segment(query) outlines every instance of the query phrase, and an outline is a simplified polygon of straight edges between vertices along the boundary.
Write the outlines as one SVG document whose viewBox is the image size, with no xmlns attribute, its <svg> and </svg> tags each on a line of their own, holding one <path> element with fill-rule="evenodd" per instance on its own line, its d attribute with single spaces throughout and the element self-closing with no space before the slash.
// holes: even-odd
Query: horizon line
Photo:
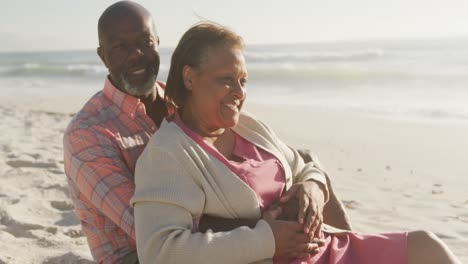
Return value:
<svg viewBox="0 0 468 264">
<path fill-rule="evenodd" d="M 429 36 L 407 37 L 396 37 L 380 38 L 358 39 L 343 39 L 329 40 L 309 41 L 287 42 L 265 43 L 245 43 L 246 48 L 258 46 L 258 47 L 273 46 L 302 45 L 312 45 L 335 44 L 345 43 L 350 44 L 354 44 L 370 42 L 375 42 L 386 41 L 390 42 L 395 41 L 426 41 L 457 40 L 468 40 L 468 35 L 460 35 L 458 36 Z M 59 49 L 17 50 L 0 50 L 0 54 L 11 53 L 9 54 L 34 53 L 42 53 L 67 52 L 85 52 L 91 51 L 97 48 L 97 47 L 86 49 L 88 48 L 66 49 Z M 174 49 L 176 45 L 160 45 L 159 49 Z"/>
</svg>

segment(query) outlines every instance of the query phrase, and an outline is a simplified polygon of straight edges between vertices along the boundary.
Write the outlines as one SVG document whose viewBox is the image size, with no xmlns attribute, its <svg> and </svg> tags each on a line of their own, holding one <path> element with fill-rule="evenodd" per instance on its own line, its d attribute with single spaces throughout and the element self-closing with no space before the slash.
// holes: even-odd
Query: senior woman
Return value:
<svg viewBox="0 0 468 264">
<path fill-rule="evenodd" d="M 305 164 L 296 152 L 281 141 L 268 126 L 241 110 L 246 97 L 247 70 L 243 54 L 243 39 L 230 30 L 217 24 L 204 22 L 195 25 L 184 34 L 173 54 L 166 89 L 166 98 L 176 109 L 175 114 L 164 123 L 150 141 L 137 163 L 136 170 L 136 190 L 131 202 L 134 208 L 138 257 L 142 263 L 357 263 L 457 263 L 455 257 L 439 239 L 427 232 L 397 233 L 373 235 L 362 235 L 334 229 L 322 223 L 313 210 L 322 210 L 328 196 L 325 174 L 312 162 Z M 315 196 L 314 206 L 303 205 L 309 200 L 300 199 L 298 222 L 279 220 L 282 209 L 277 203 L 283 195 L 291 196 L 291 187 L 306 185 L 316 186 L 308 194 Z M 244 226 L 223 232 L 198 231 L 198 219 L 203 215 L 235 219 L 252 219 L 257 223 L 252 226 Z"/>
</svg>

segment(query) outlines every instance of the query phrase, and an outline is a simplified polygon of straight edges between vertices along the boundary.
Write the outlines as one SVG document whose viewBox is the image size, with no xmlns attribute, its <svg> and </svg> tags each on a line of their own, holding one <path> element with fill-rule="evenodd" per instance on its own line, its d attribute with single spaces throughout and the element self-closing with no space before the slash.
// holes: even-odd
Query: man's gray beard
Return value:
<svg viewBox="0 0 468 264">
<path fill-rule="evenodd" d="M 157 78 L 155 75 L 151 75 L 147 82 L 142 85 L 138 86 L 135 86 L 131 84 L 126 80 L 125 76 L 121 76 L 122 81 L 124 86 L 124 90 L 129 94 L 136 97 L 146 96 L 152 93 Z"/>
</svg>

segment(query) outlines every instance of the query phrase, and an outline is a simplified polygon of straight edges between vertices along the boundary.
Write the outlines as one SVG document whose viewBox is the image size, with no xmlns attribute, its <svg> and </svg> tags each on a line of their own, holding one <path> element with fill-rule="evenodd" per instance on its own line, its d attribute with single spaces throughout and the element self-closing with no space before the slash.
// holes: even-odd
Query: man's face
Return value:
<svg viewBox="0 0 468 264">
<path fill-rule="evenodd" d="M 144 97 L 149 95 L 154 92 L 154 86 L 159 69 L 160 62 L 159 51 L 159 40 L 155 33 L 152 18 L 143 16 L 134 15 L 132 16 L 125 16 L 114 19 L 103 31 L 100 38 L 100 46 L 97 51 L 99 55 L 109 71 L 110 78 L 113 84 L 125 93 L 138 97 Z"/>
</svg>

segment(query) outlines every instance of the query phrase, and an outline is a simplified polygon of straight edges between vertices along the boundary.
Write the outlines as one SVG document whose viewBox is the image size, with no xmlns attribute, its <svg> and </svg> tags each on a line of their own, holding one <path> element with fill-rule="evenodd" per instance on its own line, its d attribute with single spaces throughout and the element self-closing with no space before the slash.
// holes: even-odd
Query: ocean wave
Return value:
<svg viewBox="0 0 468 264">
<path fill-rule="evenodd" d="M 403 71 L 382 70 L 374 69 L 344 68 L 324 67 L 301 67 L 296 65 L 286 64 L 282 64 L 275 67 L 262 67 L 259 65 L 254 65 L 249 68 L 249 81 L 269 82 L 284 81 L 288 82 L 307 81 L 321 80 L 324 81 L 344 81 L 377 80 L 385 81 L 386 80 L 406 80 L 414 78 L 420 78 L 422 75 Z"/>
<path fill-rule="evenodd" d="M 252 63 L 248 65 L 249 78 L 249 82 L 254 83 L 272 84 L 279 83 L 315 83 L 320 82 L 324 83 L 349 82 L 350 84 L 356 82 L 366 82 L 370 81 L 380 83 L 384 82 L 393 83 L 400 83 L 404 81 L 421 82 L 422 79 L 427 83 L 439 84 L 441 82 L 456 80 L 460 82 L 468 82 L 468 74 L 464 73 L 449 72 L 445 73 L 440 71 L 435 73 L 420 69 L 406 70 L 408 69 L 399 69 L 364 67 L 353 65 L 350 66 L 334 64 L 330 65 L 316 65 L 312 64 L 304 65 L 297 63 L 280 62 L 267 64 L 261 63 Z M 102 78 L 107 75 L 108 70 L 102 64 L 84 64 L 80 63 L 63 65 L 59 64 L 24 63 L 16 66 L 0 66 L 0 78 L 28 78 L 32 77 L 49 78 L 81 78 L 93 80 Z M 159 73 L 159 79 L 165 80 L 168 72 L 168 65 L 162 64 Z"/>
<path fill-rule="evenodd" d="M 433 119 L 442 120 L 468 120 L 468 113 L 465 109 L 465 111 L 461 110 L 439 109 L 420 109 L 417 111 L 415 111 L 415 115 L 427 118 L 433 120 Z"/>
<path fill-rule="evenodd" d="M 354 111 L 380 116 L 384 116 L 395 119 L 414 120 L 441 121 L 461 121 L 465 122 L 468 121 L 468 109 L 454 109 L 446 108 L 424 107 L 418 108 L 404 107 L 397 109 L 373 108 L 366 106 L 362 106 L 346 109 L 346 110 L 350 111 Z"/>
<path fill-rule="evenodd" d="M 61 77 L 80 77 L 90 78 L 101 77 L 106 75 L 108 71 L 104 65 L 100 64 L 69 64 L 65 65 L 57 64 L 24 63 L 24 64 L 12 66 L 0 66 L 0 77 L 48 77 L 52 78 Z M 168 70 L 166 65 L 160 65 L 160 72 L 164 72 Z"/>
<path fill-rule="evenodd" d="M 19 77 L 40 76 L 49 77 L 72 76 L 101 76 L 107 72 L 107 70 L 104 66 L 91 64 L 78 64 L 60 65 L 48 64 L 28 63 L 23 64 L 15 66 L 5 66 L 0 69 L 0 76 L 9 77 Z"/>
<path fill-rule="evenodd" d="M 312 52 L 308 51 L 300 52 L 246 52 L 245 54 L 247 62 L 260 63 L 283 62 L 301 62 L 305 63 L 320 62 L 352 61 L 363 61 L 377 59 L 383 56 L 384 52 L 378 49 L 371 49 L 367 50 L 350 52 Z"/>
<path fill-rule="evenodd" d="M 343 110 L 353 111 L 375 115 L 386 116 L 395 118 L 400 119 L 408 119 L 431 120 L 453 120 L 468 121 L 468 109 L 446 107 L 446 108 L 439 107 L 423 106 L 416 107 L 405 105 L 396 106 L 390 107 L 378 106 L 364 105 L 359 106 L 355 106 L 346 108 Z"/>
</svg>

